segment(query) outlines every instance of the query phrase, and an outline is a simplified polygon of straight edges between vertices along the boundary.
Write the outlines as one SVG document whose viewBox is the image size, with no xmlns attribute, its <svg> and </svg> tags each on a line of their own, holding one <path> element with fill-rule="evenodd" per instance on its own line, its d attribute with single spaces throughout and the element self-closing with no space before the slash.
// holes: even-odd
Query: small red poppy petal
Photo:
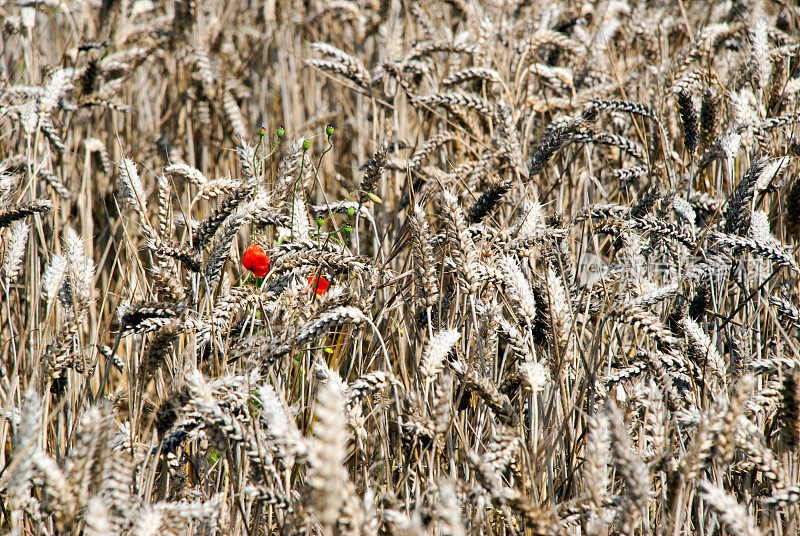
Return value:
<svg viewBox="0 0 800 536">
<path fill-rule="evenodd" d="M 307 279 L 309 285 L 313 285 L 315 291 L 317 295 L 321 295 L 325 293 L 328 289 L 330 284 L 327 279 L 323 277 L 319 277 L 309 276 Z"/>
</svg>

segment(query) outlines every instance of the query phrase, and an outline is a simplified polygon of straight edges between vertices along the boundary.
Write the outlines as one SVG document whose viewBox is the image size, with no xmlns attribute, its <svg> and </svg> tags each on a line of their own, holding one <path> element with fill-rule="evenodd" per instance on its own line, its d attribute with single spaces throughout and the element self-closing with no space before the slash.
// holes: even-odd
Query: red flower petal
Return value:
<svg viewBox="0 0 800 536">
<path fill-rule="evenodd" d="M 321 295 L 325 293 L 328 289 L 330 284 L 328 280 L 321 276 L 315 278 L 314 276 L 309 276 L 307 279 L 308 283 L 313 286 L 315 291 L 317 295 Z"/>
<path fill-rule="evenodd" d="M 261 278 L 265 277 L 268 273 L 270 269 L 270 262 L 264 250 L 259 246 L 253 243 L 251 243 L 246 250 L 242 258 L 242 265 L 248 270 L 258 277 Z"/>
</svg>

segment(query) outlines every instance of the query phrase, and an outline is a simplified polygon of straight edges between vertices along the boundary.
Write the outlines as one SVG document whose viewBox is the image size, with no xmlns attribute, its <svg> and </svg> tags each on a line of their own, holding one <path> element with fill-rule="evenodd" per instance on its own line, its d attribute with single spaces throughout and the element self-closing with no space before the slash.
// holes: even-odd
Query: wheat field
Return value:
<svg viewBox="0 0 800 536">
<path fill-rule="evenodd" d="M 252 536 L 269 534 L 786 536 L 800 533 L 800 137 L 800 8 L 778 1 L 691 2 L 471 0 L 60 1 L 0 0 L 0 535 L 187 535 Z"/>
</svg>

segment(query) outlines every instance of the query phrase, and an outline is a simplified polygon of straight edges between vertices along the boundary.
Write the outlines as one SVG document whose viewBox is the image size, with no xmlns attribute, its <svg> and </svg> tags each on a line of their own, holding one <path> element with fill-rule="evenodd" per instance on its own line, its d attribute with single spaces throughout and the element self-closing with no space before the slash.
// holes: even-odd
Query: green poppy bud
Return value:
<svg viewBox="0 0 800 536">
<path fill-rule="evenodd" d="M 346 236 L 349 236 L 352 232 L 352 227 L 349 225 L 345 225 L 342 229 L 342 230 Z"/>
<path fill-rule="evenodd" d="M 347 214 L 351 217 L 354 216 L 356 211 L 355 208 L 351 207 L 350 206 L 347 210 Z"/>
<path fill-rule="evenodd" d="M 316 222 L 318 227 L 321 227 L 324 223 L 324 219 L 322 218 L 317 218 Z"/>
<path fill-rule="evenodd" d="M 282 138 L 284 136 L 285 132 L 284 128 L 282 127 L 278 127 L 277 132 L 277 134 L 278 138 Z"/>
<path fill-rule="evenodd" d="M 333 134 L 334 132 L 334 128 L 333 125 L 329 124 L 327 125 L 326 126 L 326 134 L 329 139 Z"/>
<path fill-rule="evenodd" d="M 261 126 L 258 132 L 260 137 L 262 138 L 266 135 L 267 131 L 267 130 L 265 126 Z"/>
<path fill-rule="evenodd" d="M 307 151 L 311 146 L 311 141 L 308 139 L 304 139 L 302 145 L 304 151 Z"/>
</svg>

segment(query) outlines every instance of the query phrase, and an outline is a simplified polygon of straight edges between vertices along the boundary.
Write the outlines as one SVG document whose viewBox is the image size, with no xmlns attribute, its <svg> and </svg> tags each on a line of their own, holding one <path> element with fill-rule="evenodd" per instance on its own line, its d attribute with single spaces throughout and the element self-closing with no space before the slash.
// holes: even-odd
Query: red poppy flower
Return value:
<svg viewBox="0 0 800 536">
<path fill-rule="evenodd" d="M 321 295 L 325 293 L 328 289 L 330 284 L 328 280 L 321 276 L 318 277 L 310 276 L 307 279 L 309 285 L 313 285 L 315 291 L 317 295 Z"/>
<path fill-rule="evenodd" d="M 247 248 L 242 258 L 242 265 L 256 276 L 262 278 L 266 276 L 270 269 L 270 263 L 266 254 L 262 248 L 254 243 L 251 243 Z"/>
</svg>

